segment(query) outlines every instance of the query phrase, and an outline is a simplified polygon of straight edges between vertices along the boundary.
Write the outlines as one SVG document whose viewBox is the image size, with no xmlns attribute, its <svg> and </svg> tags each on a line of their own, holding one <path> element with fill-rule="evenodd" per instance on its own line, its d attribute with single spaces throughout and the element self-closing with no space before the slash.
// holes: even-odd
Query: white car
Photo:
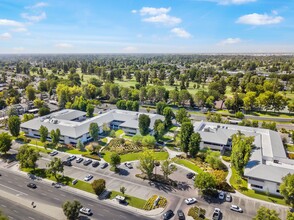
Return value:
<svg viewBox="0 0 294 220">
<path fill-rule="evenodd" d="M 240 213 L 244 212 L 243 211 L 240 207 L 235 205 L 231 205 L 230 209 L 233 211 L 235 211 Z"/>
<path fill-rule="evenodd" d="M 80 212 L 80 213 L 90 216 L 92 214 L 91 209 L 83 207 L 79 210 Z"/>
<path fill-rule="evenodd" d="M 196 198 L 187 198 L 186 200 L 185 198 L 185 203 L 188 205 L 193 204 L 198 201 L 197 200 Z"/>
<path fill-rule="evenodd" d="M 133 167 L 131 163 L 127 162 L 126 161 L 125 166 L 129 168 L 129 169 L 133 169 Z"/>
<path fill-rule="evenodd" d="M 58 154 L 58 151 L 55 150 L 49 153 L 50 156 L 54 156 Z"/>
<path fill-rule="evenodd" d="M 94 176 L 90 174 L 88 175 L 83 179 L 86 181 L 90 181 L 93 177 Z"/>
<path fill-rule="evenodd" d="M 225 194 L 222 190 L 219 194 L 219 199 L 222 200 L 225 198 Z"/>
</svg>

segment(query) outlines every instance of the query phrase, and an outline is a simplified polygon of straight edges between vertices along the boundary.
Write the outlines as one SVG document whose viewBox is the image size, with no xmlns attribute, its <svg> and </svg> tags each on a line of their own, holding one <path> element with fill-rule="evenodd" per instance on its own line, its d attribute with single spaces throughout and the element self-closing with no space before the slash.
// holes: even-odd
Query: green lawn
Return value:
<svg viewBox="0 0 294 220">
<path fill-rule="evenodd" d="M 235 169 L 232 169 L 232 175 L 230 181 L 230 183 L 233 187 L 234 188 L 243 194 L 247 196 L 265 201 L 279 204 L 283 205 L 287 205 L 286 204 L 285 200 L 281 197 L 279 197 L 272 195 L 266 195 L 266 193 L 258 192 L 247 188 L 248 186 L 247 180 L 242 178 L 236 173 Z"/>
<path fill-rule="evenodd" d="M 202 169 L 195 164 L 185 159 L 182 159 L 174 158 L 173 161 L 178 164 L 182 165 L 196 172 L 197 173 L 202 173 L 203 171 Z"/>
<path fill-rule="evenodd" d="M 116 191 L 112 191 L 110 197 L 110 199 L 114 199 L 117 195 L 123 196 L 125 197 L 127 202 L 128 202 L 130 206 L 141 209 L 143 209 L 144 206 L 147 201 L 136 197 L 131 196 L 126 194 L 124 195 L 121 193 Z"/>
<path fill-rule="evenodd" d="M 85 182 L 80 180 L 74 185 L 72 185 L 73 178 L 65 176 L 58 181 L 60 182 L 71 187 L 75 188 L 91 193 L 95 194 L 90 183 Z M 56 181 L 55 177 L 47 174 L 45 169 L 42 169 L 36 168 L 35 172 L 33 169 L 29 168 L 22 168 L 21 170 L 28 173 L 31 173 L 37 176 L 48 179 L 54 181 Z M 60 174 L 59 176 L 61 177 Z"/>
<path fill-rule="evenodd" d="M 177 130 L 179 128 L 177 126 L 173 126 L 168 130 L 171 132 L 173 132 Z"/>
<path fill-rule="evenodd" d="M 28 143 L 31 144 L 41 146 L 43 147 L 45 143 L 44 143 L 37 139 L 31 138 L 30 139 L 32 140 Z"/>
<path fill-rule="evenodd" d="M 143 152 L 140 152 L 136 153 L 130 153 L 122 155 L 120 155 L 121 159 L 121 163 L 128 161 L 132 161 L 137 160 L 139 159 L 142 153 Z M 164 160 L 168 159 L 168 153 L 166 152 L 156 152 L 154 153 L 155 157 L 155 160 Z M 103 158 L 105 161 L 110 162 L 110 159 L 112 152 L 108 151 L 103 152 L 104 155 Z"/>
<path fill-rule="evenodd" d="M 123 133 L 124 135 L 124 131 L 120 129 L 120 130 L 115 131 L 115 133 L 116 137 L 120 137 Z"/>
<path fill-rule="evenodd" d="M 29 146 L 37 151 L 47 154 L 51 152 L 53 150 L 49 149 L 45 149 L 45 148 L 32 145 L 29 145 Z"/>
</svg>

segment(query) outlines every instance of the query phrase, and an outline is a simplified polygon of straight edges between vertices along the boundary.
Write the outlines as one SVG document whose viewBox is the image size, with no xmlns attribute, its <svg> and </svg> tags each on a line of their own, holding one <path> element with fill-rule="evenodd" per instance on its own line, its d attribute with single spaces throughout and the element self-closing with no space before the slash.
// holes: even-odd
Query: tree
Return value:
<svg viewBox="0 0 294 220">
<path fill-rule="evenodd" d="M 181 108 L 176 112 L 175 118 L 176 116 L 176 121 L 181 124 L 182 124 L 184 119 L 187 118 L 188 118 L 188 112 L 185 110 L 187 109 Z"/>
<path fill-rule="evenodd" d="M 207 190 L 214 189 L 216 186 L 216 181 L 214 177 L 214 176 L 207 172 L 202 172 L 198 174 L 195 180 L 194 186 L 197 188 L 199 188 L 202 192 Z"/>
<path fill-rule="evenodd" d="M 287 214 L 287 219 L 285 220 L 294 220 L 294 212 L 288 211 Z"/>
<path fill-rule="evenodd" d="M 29 101 L 33 101 L 35 98 L 35 89 L 30 85 L 26 87 L 26 95 Z"/>
<path fill-rule="evenodd" d="M 162 115 L 163 115 L 163 111 L 165 108 L 166 106 L 167 108 L 167 104 L 164 102 L 158 102 L 156 105 L 156 113 Z"/>
<path fill-rule="evenodd" d="M 6 152 L 9 151 L 12 145 L 12 138 L 9 134 L 5 132 L 6 133 L 0 133 L 0 152 L 4 153 L 4 154 L 8 153 Z"/>
<path fill-rule="evenodd" d="M 30 120 L 34 118 L 34 114 L 24 114 L 23 116 L 23 120 L 21 121 L 25 122 Z"/>
<path fill-rule="evenodd" d="M 110 128 L 108 124 L 107 123 L 103 123 L 102 128 L 103 132 L 106 134 L 108 134 L 111 129 Z"/>
<path fill-rule="evenodd" d="M 147 135 L 149 132 L 150 120 L 149 116 L 144 114 L 140 114 L 139 119 L 139 128 L 141 135 Z"/>
<path fill-rule="evenodd" d="M 252 219 L 255 220 L 282 220 L 279 218 L 279 214 L 274 210 L 269 209 L 263 206 L 261 206 L 257 211 L 257 215 Z"/>
<path fill-rule="evenodd" d="M 94 107 L 92 104 L 87 104 L 86 110 L 87 112 L 87 116 L 89 117 L 93 117 Z"/>
<path fill-rule="evenodd" d="M 40 156 L 39 152 L 37 151 L 33 148 L 26 145 L 22 145 L 18 151 L 17 157 L 16 157 L 20 164 L 21 168 L 33 168 L 35 171 L 36 166 L 36 162 Z"/>
<path fill-rule="evenodd" d="M 164 178 L 167 180 L 168 180 L 168 176 L 170 175 L 177 170 L 177 167 L 176 166 L 172 164 L 170 160 L 165 160 L 161 165 L 161 170 L 163 173 Z"/>
<path fill-rule="evenodd" d="M 232 138 L 232 146 L 231 161 L 232 167 L 236 169 L 236 170 L 239 175 L 243 175 L 243 170 L 245 166 L 248 162 L 250 158 L 251 154 L 251 147 L 254 140 L 254 137 L 245 137 L 242 133 L 238 132 L 238 133 L 233 135 Z"/>
<path fill-rule="evenodd" d="M 165 132 L 165 126 L 161 119 L 156 119 L 154 123 L 154 136 L 156 140 L 157 140 L 161 139 Z"/>
<path fill-rule="evenodd" d="M 116 170 L 117 168 L 117 166 L 120 165 L 121 161 L 121 156 L 120 158 L 119 154 L 115 153 L 112 153 L 111 156 L 110 161 L 110 165 L 114 167 Z"/>
<path fill-rule="evenodd" d="M 47 171 L 49 174 L 54 176 L 57 182 L 59 180 L 58 173 L 62 173 L 64 170 L 64 165 L 62 163 L 61 159 L 59 158 L 54 157 L 53 160 L 50 161 L 46 166 L 48 167 Z"/>
<path fill-rule="evenodd" d="M 63 202 L 62 208 L 64 213 L 68 220 L 77 220 L 79 217 L 79 211 L 82 207 L 82 206 L 79 201 L 74 200 L 73 202 L 67 201 L 64 203 Z"/>
<path fill-rule="evenodd" d="M 153 175 L 153 171 L 155 166 L 154 161 L 155 163 L 154 152 L 151 150 L 144 150 L 139 159 L 140 164 L 138 168 L 140 169 L 143 174 L 147 175 L 148 179 L 151 179 Z"/>
<path fill-rule="evenodd" d="M 48 130 L 47 127 L 46 127 L 42 125 L 41 125 L 39 130 L 40 136 L 40 141 L 44 143 L 45 142 L 46 142 L 48 134 Z"/>
<path fill-rule="evenodd" d="M 280 186 L 280 194 L 283 195 L 284 198 L 287 204 L 290 204 L 294 209 L 294 174 L 289 174 L 282 178 L 282 182 Z"/>
<path fill-rule="evenodd" d="M 94 141 L 97 141 L 99 136 L 99 129 L 98 124 L 93 122 L 93 123 L 90 124 L 89 129 L 89 133 L 91 137 L 92 137 Z"/>
<path fill-rule="evenodd" d="M 80 139 L 79 139 L 76 146 L 80 151 L 84 151 L 85 149 L 84 145 Z"/>
<path fill-rule="evenodd" d="M 91 184 L 93 189 L 97 196 L 98 195 L 99 195 L 105 190 L 106 186 L 106 181 L 103 179 L 98 179 L 94 180 Z"/>
<path fill-rule="evenodd" d="M 147 135 L 143 137 L 142 142 L 142 143 L 144 147 L 153 148 L 155 145 L 156 141 L 155 137 L 150 135 Z"/>
<path fill-rule="evenodd" d="M 163 114 L 165 118 L 164 123 L 166 128 L 169 128 L 172 124 L 172 120 L 175 116 L 171 108 L 169 107 L 165 107 L 163 111 Z"/>
<path fill-rule="evenodd" d="M 50 135 L 52 142 L 52 143 L 56 145 L 59 141 L 60 139 L 60 131 L 57 127 L 56 132 L 55 130 L 51 130 Z"/>
<path fill-rule="evenodd" d="M 44 107 L 44 106 L 40 108 L 38 114 L 39 112 L 39 116 L 43 116 L 49 114 L 50 113 L 50 109 L 48 107 Z"/>
<path fill-rule="evenodd" d="M 121 188 L 120 186 L 120 192 L 124 195 L 126 191 L 126 187 L 122 186 Z"/>
<path fill-rule="evenodd" d="M 20 119 L 18 116 L 11 116 L 10 118 L 9 116 L 8 122 L 8 126 L 9 130 L 12 135 L 12 136 L 17 137 L 19 135 L 20 129 L 21 120 Z"/>
<path fill-rule="evenodd" d="M 40 108 L 44 106 L 44 101 L 38 98 L 36 98 L 33 103 L 35 104 L 33 105 L 37 108 Z"/>
<path fill-rule="evenodd" d="M 195 157 L 197 154 L 198 153 L 201 141 L 201 137 L 199 133 L 192 133 L 191 138 L 190 136 L 189 147 L 188 145 L 189 150 L 188 150 L 191 157 Z"/>
<path fill-rule="evenodd" d="M 189 151 L 189 147 L 190 139 L 194 129 L 193 130 L 193 126 L 192 123 L 188 122 L 184 122 L 182 125 L 181 129 L 180 138 L 181 142 L 181 146 L 182 150 L 186 153 Z"/>
</svg>

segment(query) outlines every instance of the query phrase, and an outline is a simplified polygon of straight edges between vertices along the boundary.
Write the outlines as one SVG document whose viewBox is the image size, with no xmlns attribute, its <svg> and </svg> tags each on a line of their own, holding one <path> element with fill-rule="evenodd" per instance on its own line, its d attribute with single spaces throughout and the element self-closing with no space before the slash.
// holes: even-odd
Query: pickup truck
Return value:
<svg viewBox="0 0 294 220">
<path fill-rule="evenodd" d="M 221 214 L 221 212 L 219 208 L 215 208 L 214 211 L 212 218 L 212 220 L 220 220 Z"/>
</svg>

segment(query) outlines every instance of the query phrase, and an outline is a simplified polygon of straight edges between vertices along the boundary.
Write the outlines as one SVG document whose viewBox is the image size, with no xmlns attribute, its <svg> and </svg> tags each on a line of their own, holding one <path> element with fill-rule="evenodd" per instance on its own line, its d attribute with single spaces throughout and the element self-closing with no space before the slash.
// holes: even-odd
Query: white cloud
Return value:
<svg viewBox="0 0 294 220">
<path fill-rule="evenodd" d="M 4 34 L 0 34 L 0 40 L 8 40 L 12 38 L 10 37 L 12 37 L 10 33 L 2 33 Z"/>
<path fill-rule="evenodd" d="M 36 15 L 30 15 L 27 13 L 22 13 L 21 16 L 25 19 L 26 19 L 32 22 L 38 22 L 46 18 L 47 17 L 45 12 L 40 13 L 42 14 Z"/>
<path fill-rule="evenodd" d="M 218 0 L 218 2 L 217 0 L 218 4 L 225 5 L 235 4 L 237 5 L 244 4 L 252 2 L 254 2 L 257 0 Z"/>
<path fill-rule="evenodd" d="M 138 49 L 137 48 L 132 46 L 128 46 L 128 47 L 123 48 L 123 52 L 130 53 L 138 52 L 137 51 Z"/>
<path fill-rule="evenodd" d="M 21 47 L 14 47 L 13 50 L 17 52 L 21 52 L 25 50 L 25 48 Z"/>
<path fill-rule="evenodd" d="M 144 7 L 140 10 L 140 14 L 143 15 L 153 15 L 151 16 L 157 15 L 166 14 L 171 10 L 170 6 L 169 8 L 158 8 L 148 7 Z"/>
<path fill-rule="evenodd" d="M 165 25 L 176 25 L 182 22 L 183 21 L 179 18 L 167 15 L 168 14 L 162 14 L 154 16 L 148 18 L 144 18 L 143 21 L 153 23 L 161 23 Z"/>
<path fill-rule="evenodd" d="M 192 35 L 185 30 L 181 28 L 174 28 L 170 31 L 175 34 L 179 37 L 184 38 L 190 38 L 191 36 Z"/>
<path fill-rule="evenodd" d="M 12 29 L 13 32 L 27 32 L 28 31 L 27 28 L 23 27 L 19 27 L 19 28 Z"/>
<path fill-rule="evenodd" d="M 48 3 L 42 2 L 38 2 L 40 3 L 36 3 L 35 5 L 24 7 L 27 9 L 32 9 L 46 7 L 48 6 Z"/>
<path fill-rule="evenodd" d="M 228 38 L 223 40 L 218 44 L 223 45 L 228 45 L 237 44 L 243 41 L 239 38 Z"/>
<path fill-rule="evenodd" d="M 132 10 L 132 13 L 138 13 L 143 17 L 145 18 L 141 19 L 145 22 L 156 23 L 160 23 L 166 25 L 170 25 L 172 26 L 181 23 L 182 21 L 180 18 L 168 15 L 171 9 L 170 7 L 166 8 L 160 8 L 146 7 L 142 7 L 139 11 L 135 10 Z"/>
<path fill-rule="evenodd" d="M 18 27 L 22 27 L 23 25 L 22 23 L 12 20 L 4 19 L 0 19 L 0 26 L 5 26 Z"/>
<path fill-rule="evenodd" d="M 132 10 L 131 12 L 135 14 L 137 13 L 137 10 Z"/>
<path fill-rule="evenodd" d="M 64 49 L 68 49 L 73 48 L 73 45 L 68 43 L 57 43 L 59 44 L 55 44 L 55 47 Z"/>
<path fill-rule="evenodd" d="M 283 21 L 283 17 L 274 15 L 272 16 L 266 14 L 262 14 L 252 13 L 254 14 L 250 14 L 242 16 L 237 19 L 236 23 L 254 25 L 264 25 L 277 24 Z"/>
</svg>

